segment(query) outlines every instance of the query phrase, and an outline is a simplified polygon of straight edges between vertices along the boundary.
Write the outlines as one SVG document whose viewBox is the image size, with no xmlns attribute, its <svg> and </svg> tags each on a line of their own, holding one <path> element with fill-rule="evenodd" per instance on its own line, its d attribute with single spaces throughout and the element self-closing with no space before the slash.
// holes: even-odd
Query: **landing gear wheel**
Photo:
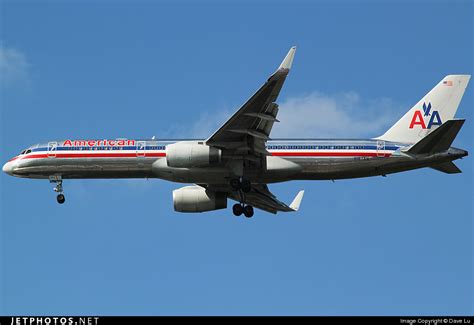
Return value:
<svg viewBox="0 0 474 325">
<path fill-rule="evenodd" d="M 58 194 L 57 197 L 57 201 L 59 204 L 63 204 L 65 201 L 65 196 L 62 194 Z"/>
<path fill-rule="evenodd" d="M 243 179 L 241 183 L 241 190 L 245 193 L 249 193 L 251 190 L 251 184 L 249 180 Z"/>
<path fill-rule="evenodd" d="M 230 185 L 232 189 L 232 190 L 236 191 L 240 190 L 241 186 L 241 183 L 239 179 L 238 178 L 234 178 L 230 180 Z"/>
<path fill-rule="evenodd" d="M 50 183 L 54 183 L 57 185 L 52 189 L 59 194 L 57 196 L 57 201 L 59 204 L 63 204 L 65 201 L 65 197 L 63 193 L 62 178 L 60 175 L 53 175 L 49 177 L 49 178 Z"/>
<path fill-rule="evenodd" d="M 254 210 L 252 206 L 248 205 L 243 208 L 243 212 L 245 216 L 245 217 L 249 218 L 253 217 L 254 213 Z"/>
<path fill-rule="evenodd" d="M 234 204 L 232 209 L 235 216 L 239 216 L 243 214 L 244 209 L 241 204 Z"/>
</svg>

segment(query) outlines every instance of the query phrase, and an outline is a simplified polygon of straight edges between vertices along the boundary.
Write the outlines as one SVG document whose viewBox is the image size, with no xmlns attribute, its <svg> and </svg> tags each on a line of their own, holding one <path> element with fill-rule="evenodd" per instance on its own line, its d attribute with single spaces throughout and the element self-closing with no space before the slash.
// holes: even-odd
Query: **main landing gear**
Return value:
<svg viewBox="0 0 474 325">
<path fill-rule="evenodd" d="M 254 211 L 253 207 L 249 205 L 245 205 L 242 203 L 235 203 L 233 207 L 233 212 L 235 216 L 239 216 L 243 214 L 244 214 L 245 217 L 249 218 L 253 217 L 254 213 Z"/>
<path fill-rule="evenodd" d="M 245 217 L 249 218 L 253 217 L 254 213 L 254 208 L 250 205 L 245 205 L 245 193 L 249 193 L 251 190 L 251 182 L 246 179 L 242 179 L 234 178 L 230 180 L 230 185 L 233 191 L 239 191 L 240 197 L 240 203 L 234 204 L 232 209 L 235 216 L 239 216 L 243 214 Z"/>
<path fill-rule="evenodd" d="M 59 204 L 63 204 L 65 201 L 65 197 L 63 193 L 62 180 L 61 176 L 51 176 L 50 179 L 50 183 L 54 183 L 57 185 L 52 189 L 59 194 L 57 196 L 57 201 Z"/>
<path fill-rule="evenodd" d="M 243 179 L 233 178 L 232 180 L 231 178 L 230 184 L 231 188 L 235 191 L 239 191 L 240 190 L 245 193 L 249 193 L 251 190 L 251 184 L 249 180 L 245 179 Z"/>
</svg>

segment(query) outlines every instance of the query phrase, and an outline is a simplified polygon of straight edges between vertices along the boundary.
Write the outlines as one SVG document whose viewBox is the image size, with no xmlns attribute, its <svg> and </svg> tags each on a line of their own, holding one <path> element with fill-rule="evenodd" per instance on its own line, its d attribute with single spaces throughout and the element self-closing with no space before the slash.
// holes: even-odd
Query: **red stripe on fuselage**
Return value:
<svg viewBox="0 0 474 325">
<path fill-rule="evenodd" d="M 43 154 L 34 154 L 28 155 L 23 157 L 23 159 L 45 158 L 49 157 L 54 158 L 130 158 L 145 157 L 145 158 L 149 157 L 153 158 L 158 157 L 165 157 L 165 153 L 139 153 L 139 155 L 136 153 L 76 153 L 65 153 L 63 154 L 57 154 L 53 155 Z"/>
</svg>

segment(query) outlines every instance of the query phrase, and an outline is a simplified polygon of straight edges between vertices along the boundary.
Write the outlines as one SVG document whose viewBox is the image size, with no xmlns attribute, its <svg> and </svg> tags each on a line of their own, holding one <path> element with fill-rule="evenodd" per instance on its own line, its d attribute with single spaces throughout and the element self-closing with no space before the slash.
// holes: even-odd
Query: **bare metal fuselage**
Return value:
<svg viewBox="0 0 474 325">
<path fill-rule="evenodd" d="M 222 163 L 206 167 L 192 168 L 173 168 L 168 166 L 166 158 L 166 146 L 177 141 L 133 140 L 125 140 L 121 146 L 117 145 L 115 140 L 91 140 L 94 142 L 82 141 L 81 145 L 70 144 L 65 141 L 51 142 L 47 144 L 33 146 L 24 153 L 10 160 L 4 167 L 11 175 L 28 178 L 49 178 L 57 175 L 65 179 L 96 178 L 159 178 L 174 182 L 189 183 L 226 184 L 234 175 L 232 169 L 227 166 L 224 159 Z M 403 151 L 410 145 L 374 140 L 275 140 L 267 142 L 267 149 L 272 155 L 267 156 L 264 170 L 249 167 L 245 169 L 245 176 L 253 183 L 272 183 L 293 180 L 321 180 L 355 178 L 389 174 L 418 168 L 427 167 L 457 159 L 467 155 L 466 151 L 453 148 L 441 153 L 412 156 Z M 110 141 L 115 141 L 113 146 Z"/>
</svg>

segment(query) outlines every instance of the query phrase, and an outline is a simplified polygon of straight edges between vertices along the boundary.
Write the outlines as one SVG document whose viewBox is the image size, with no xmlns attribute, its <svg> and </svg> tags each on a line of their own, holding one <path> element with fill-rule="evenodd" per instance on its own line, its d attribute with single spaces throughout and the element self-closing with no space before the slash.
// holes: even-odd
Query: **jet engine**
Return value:
<svg viewBox="0 0 474 325">
<path fill-rule="evenodd" d="M 227 207 L 227 196 L 223 193 L 217 193 L 198 186 L 187 186 L 173 191 L 173 198 L 174 210 L 178 212 L 202 212 L 228 208 Z"/>
<path fill-rule="evenodd" d="M 222 154 L 221 150 L 207 145 L 196 142 L 178 142 L 167 146 L 166 147 L 166 159 L 168 167 L 184 168 L 199 167 L 203 167 L 219 163 L 221 159 Z"/>
</svg>

